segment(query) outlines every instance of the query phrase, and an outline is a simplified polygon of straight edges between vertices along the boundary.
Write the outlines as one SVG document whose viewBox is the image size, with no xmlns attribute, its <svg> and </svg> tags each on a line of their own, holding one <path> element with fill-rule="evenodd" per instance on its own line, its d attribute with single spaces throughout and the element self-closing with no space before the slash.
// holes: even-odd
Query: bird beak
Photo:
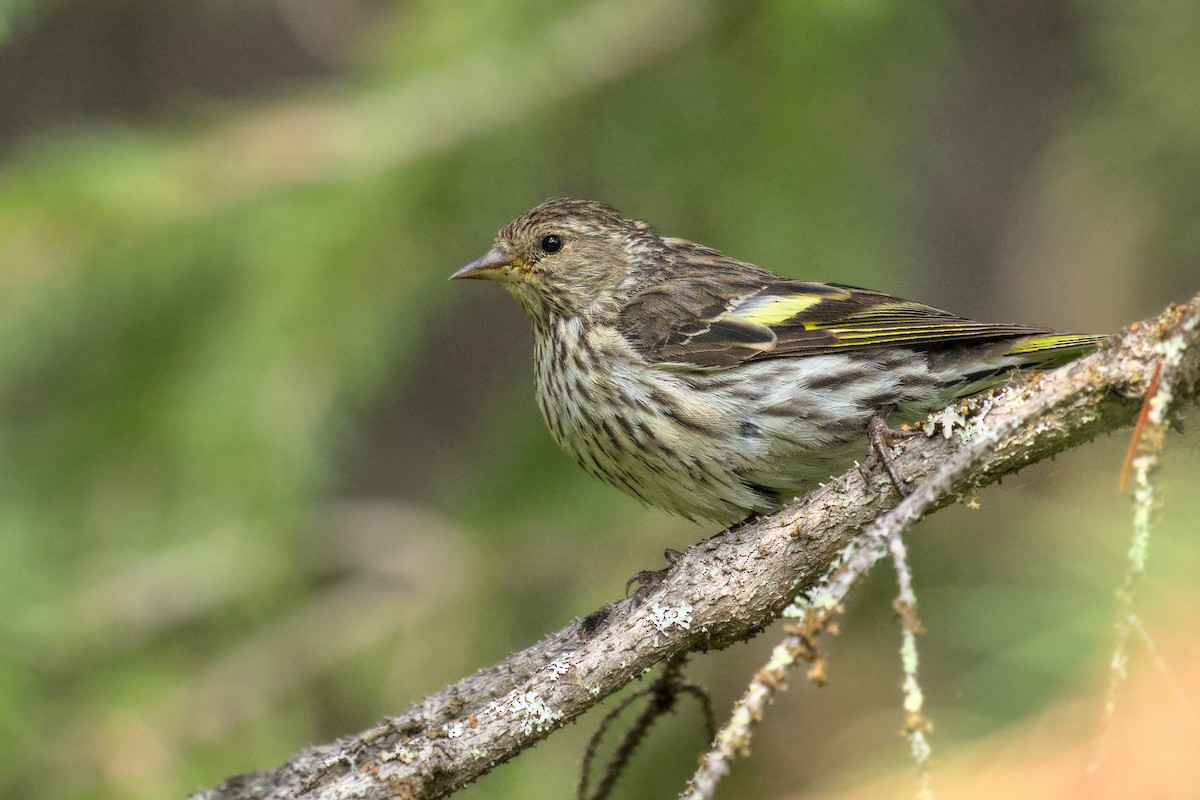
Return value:
<svg viewBox="0 0 1200 800">
<path fill-rule="evenodd" d="M 485 255 L 462 268 L 449 277 L 453 279 L 476 279 L 505 280 L 513 265 L 513 259 L 502 251 L 498 246 L 493 246 Z"/>
</svg>

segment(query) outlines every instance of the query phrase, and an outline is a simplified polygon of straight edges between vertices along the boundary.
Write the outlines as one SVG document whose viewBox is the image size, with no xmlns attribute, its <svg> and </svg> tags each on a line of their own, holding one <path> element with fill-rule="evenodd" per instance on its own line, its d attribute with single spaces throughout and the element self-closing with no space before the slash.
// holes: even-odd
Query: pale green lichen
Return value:
<svg viewBox="0 0 1200 800">
<path fill-rule="evenodd" d="M 785 645 L 780 645 L 773 649 L 770 659 L 765 666 L 767 670 L 776 671 L 781 671 L 791 666 L 795 663 L 795 654 L 792 648 Z"/>
<path fill-rule="evenodd" d="M 529 736 L 533 731 L 544 732 L 551 730 L 563 714 L 552 709 L 540 696 L 538 692 L 523 692 L 519 690 L 515 690 L 506 697 L 505 706 L 510 713 L 517 715 L 521 732 Z"/>
<path fill-rule="evenodd" d="M 940 429 L 945 439 L 951 439 L 956 429 L 964 427 L 966 423 L 966 417 L 959 405 L 955 404 L 947 407 L 941 411 L 930 414 L 922 427 L 927 437 L 931 437 Z"/>
<path fill-rule="evenodd" d="M 406 746 L 402 745 L 392 750 L 386 751 L 380 754 L 379 759 L 384 762 L 398 760 L 407 765 L 413 763 L 418 756 Z"/>
<path fill-rule="evenodd" d="M 693 609 L 690 604 L 684 603 L 676 607 L 669 607 L 656 603 L 651 607 L 650 622 L 660 633 L 665 633 L 675 627 L 686 630 L 691 628 L 691 617 Z"/>
<path fill-rule="evenodd" d="M 932 413 L 919 425 L 927 437 L 931 437 L 939 430 L 947 441 L 957 435 L 960 440 L 967 441 L 973 438 L 983 430 L 983 422 L 992 409 L 999 405 L 1010 403 L 1029 397 L 1033 388 L 1027 383 L 1005 385 L 988 393 L 965 398 L 937 412 Z"/>
<path fill-rule="evenodd" d="M 917 652 L 915 644 L 915 636 L 909 631 L 905 631 L 904 640 L 902 647 L 902 660 L 904 677 L 903 682 L 903 709 L 912 714 L 921 714 L 924 702 L 924 696 L 916 677 L 917 665 Z"/>
<path fill-rule="evenodd" d="M 499 717 L 516 716 L 518 728 L 524 735 L 531 735 L 534 731 L 543 732 L 551 730 L 557 721 L 563 717 L 562 713 L 554 710 L 536 692 L 514 689 L 502 699 L 493 701 L 484 708 L 480 715 Z"/>
<path fill-rule="evenodd" d="M 781 613 L 781 617 L 799 619 L 805 617 L 810 607 L 809 601 L 802 595 L 795 598 Z"/>
<path fill-rule="evenodd" d="M 918 669 L 919 659 L 915 641 L 915 637 L 911 635 L 911 631 L 905 631 L 910 635 L 906 635 L 903 640 L 901 650 L 901 661 L 902 669 L 906 675 L 914 675 Z"/>
<path fill-rule="evenodd" d="M 932 754 L 931 749 L 923 732 L 918 730 L 909 737 L 911 754 L 915 762 L 921 766 L 919 774 L 919 782 L 916 796 L 918 800 L 934 800 L 934 795 L 932 790 L 929 770 L 925 767 L 928 763 Z"/>
<path fill-rule="evenodd" d="M 544 669 L 550 673 L 552 680 L 567 673 L 573 668 L 569 660 L 565 657 L 560 657 L 546 665 Z"/>
</svg>

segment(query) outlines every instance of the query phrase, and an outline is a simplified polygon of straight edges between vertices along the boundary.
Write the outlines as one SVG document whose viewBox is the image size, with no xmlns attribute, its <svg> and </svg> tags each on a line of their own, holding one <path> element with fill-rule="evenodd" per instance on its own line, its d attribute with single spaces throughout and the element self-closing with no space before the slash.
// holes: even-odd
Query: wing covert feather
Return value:
<svg viewBox="0 0 1200 800">
<path fill-rule="evenodd" d="M 752 360 L 825 354 L 857 349 L 900 346 L 927 349 L 1046 333 L 1049 329 L 1021 325 L 980 323 L 944 311 L 877 292 L 843 285 L 789 281 L 753 268 L 751 273 L 738 271 L 739 280 L 701 275 L 665 280 L 634 298 L 622 312 L 621 329 L 651 362 L 702 367 L 726 367 Z"/>
</svg>

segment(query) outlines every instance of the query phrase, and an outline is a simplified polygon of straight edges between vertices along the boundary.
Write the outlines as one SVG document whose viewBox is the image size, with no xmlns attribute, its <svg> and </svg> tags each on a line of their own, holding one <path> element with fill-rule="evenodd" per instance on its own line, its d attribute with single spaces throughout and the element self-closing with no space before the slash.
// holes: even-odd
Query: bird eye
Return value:
<svg viewBox="0 0 1200 800">
<path fill-rule="evenodd" d="M 540 245 L 542 250 L 546 253 L 551 254 L 556 253 L 561 250 L 563 243 L 562 238 L 556 235 L 551 234 L 544 237 L 541 241 Z"/>
</svg>

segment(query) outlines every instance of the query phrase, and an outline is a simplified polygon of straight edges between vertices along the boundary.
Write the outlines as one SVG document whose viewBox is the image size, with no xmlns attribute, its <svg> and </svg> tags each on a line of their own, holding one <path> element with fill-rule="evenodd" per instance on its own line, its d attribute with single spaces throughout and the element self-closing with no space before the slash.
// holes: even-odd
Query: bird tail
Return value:
<svg viewBox="0 0 1200 800">
<path fill-rule="evenodd" d="M 1067 363 L 1097 348 L 1108 336 L 1101 335 L 1051 334 L 1038 334 L 1022 339 L 1005 354 L 1015 359 L 1020 366 L 1035 368 L 1050 368 Z"/>
<path fill-rule="evenodd" d="M 1084 335 L 1049 333 L 1032 333 L 1003 345 L 988 356 L 966 364 L 951 386 L 948 394 L 942 398 L 946 402 L 990 389 L 1005 380 L 1014 369 L 1050 369 L 1067 363 L 1095 349 L 1107 337 L 1103 335 Z"/>
</svg>

